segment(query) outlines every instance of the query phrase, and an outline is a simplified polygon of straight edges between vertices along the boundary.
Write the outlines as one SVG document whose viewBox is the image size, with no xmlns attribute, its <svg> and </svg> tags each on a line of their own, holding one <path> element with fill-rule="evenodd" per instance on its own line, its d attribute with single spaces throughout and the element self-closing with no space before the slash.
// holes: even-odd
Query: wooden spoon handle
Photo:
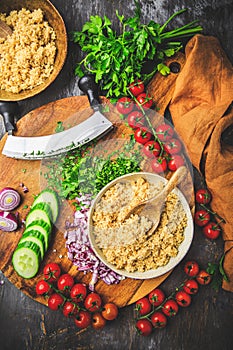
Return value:
<svg viewBox="0 0 233 350">
<path fill-rule="evenodd" d="M 6 38 L 7 36 L 12 34 L 12 30 L 11 29 L 4 21 L 0 20 L 0 37 L 2 38 Z"/>
<path fill-rule="evenodd" d="M 160 194 L 155 197 L 156 198 L 158 199 L 158 197 L 166 197 L 187 175 L 187 170 L 185 166 L 181 166 L 174 172 L 169 180 Z M 152 200 L 153 202 L 153 199 Z"/>
</svg>

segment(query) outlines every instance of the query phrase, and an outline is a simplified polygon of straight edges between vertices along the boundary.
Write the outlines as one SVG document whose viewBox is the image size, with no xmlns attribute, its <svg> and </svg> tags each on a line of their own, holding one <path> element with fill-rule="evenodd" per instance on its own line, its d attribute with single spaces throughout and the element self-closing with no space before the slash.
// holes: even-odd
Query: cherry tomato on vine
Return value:
<svg viewBox="0 0 233 350">
<path fill-rule="evenodd" d="M 180 141 L 178 139 L 174 138 L 171 139 L 165 142 L 164 147 L 165 152 L 166 152 L 171 155 L 177 154 L 180 153 L 181 149 L 182 149 L 182 145 Z"/>
<path fill-rule="evenodd" d="M 144 84 L 142 80 L 139 79 L 130 84 L 129 89 L 133 96 L 137 97 L 139 95 L 144 92 Z"/>
<path fill-rule="evenodd" d="M 118 315 L 118 307 L 113 303 L 107 303 L 103 306 L 102 315 L 106 320 L 114 320 Z"/>
<path fill-rule="evenodd" d="M 210 220 L 210 216 L 208 212 L 205 210 L 204 209 L 200 210 L 196 211 L 196 212 L 194 216 L 194 220 L 196 224 L 197 225 L 201 227 L 205 226 Z"/>
<path fill-rule="evenodd" d="M 119 99 L 116 104 L 116 109 L 117 107 L 118 112 L 124 115 L 128 114 L 133 111 L 134 105 L 134 104 L 132 100 L 128 97 L 123 97 Z"/>
<path fill-rule="evenodd" d="M 144 126 L 145 126 L 145 118 L 142 112 L 136 110 L 134 111 L 133 111 L 128 115 L 127 120 L 130 127 L 134 129 L 140 128 Z"/>
<path fill-rule="evenodd" d="M 171 125 L 166 124 L 162 124 L 158 126 L 157 125 L 156 131 L 155 129 L 158 138 L 163 142 L 166 142 L 172 139 L 174 134 L 174 130 Z"/>
<path fill-rule="evenodd" d="M 59 277 L 61 273 L 61 269 L 59 265 L 56 263 L 49 263 L 44 267 L 43 272 L 45 279 L 49 282 L 56 282 Z"/>
<path fill-rule="evenodd" d="M 92 321 L 90 312 L 83 310 L 81 310 L 76 316 L 74 319 L 74 321 L 77 327 L 81 329 L 88 328 L 86 327 L 90 326 Z"/>
<path fill-rule="evenodd" d="M 88 294 L 84 302 L 84 304 L 85 308 L 91 312 L 99 311 L 102 303 L 102 299 L 101 299 L 100 295 L 95 292 L 90 292 L 92 293 Z"/>
<path fill-rule="evenodd" d="M 161 148 L 158 142 L 153 140 L 151 140 L 144 144 L 143 150 L 142 150 L 145 155 L 149 158 L 158 157 L 161 151 Z"/>
<path fill-rule="evenodd" d="M 163 305 L 162 310 L 165 315 L 169 317 L 171 317 L 175 316 L 178 312 L 178 305 L 176 301 L 172 299 L 170 299 L 166 301 Z"/>
<path fill-rule="evenodd" d="M 187 261 L 185 264 L 184 268 L 184 272 L 189 276 L 191 277 L 195 277 L 199 272 L 199 266 L 197 262 L 195 261 Z"/>
<path fill-rule="evenodd" d="M 157 288 L 156 288 L 150 292 L 149 295 L 149 299 L 150 303 L 156 307 L 162 304 L 165 299 L 165 295 L 163 291 L 161 289 Z"/>
<path fill-rule="evenodd" d="M 193 295 L 197 293 L 198 291 L 198 282 L 197 284 L 196 280 L 192 279 L 190 280 L 186 280 L 184 284 L 183 289 L 185 292 L 191 295 Z"/>
<path fill-rule="evenodd" d="M 59 278 L 57 282 L 57 286 L 59 290 L 63 292 L 68 291 L 66 292 L 70 291 L 74 284 L 74 279 L 70 274 L 66 273 L 67 274 L 62 274 Z"/>
<path fill-rule="evenodd" d="M 180 166 L 184 165 L 184 158 L 182 156 L 175 154 L 173 155 L 172 155 L 168 162 L 168 166 L 169 170 L 174 171 L 176 171 Z"/>
<path fill-rule="evenodd" d="M 203 231 L 204 235 L 208 238 L 214 240 L 218 238 L 221 232 L 221 228 L 220 227 L 217 223 L 213 222 L 209 222 L 205 227 L 204 225 Z"/>
<path fill-rule="evenodd" d="M 165 315 L 161 312 L 156 312 L 151 315 L 151 321 L 154 328 L 164 328 L 167 324 L 167 319 Z"/>
<path fill-rule="evenodd" d="M 47 282 L 48 281 L 42 280 L 41 280 L 37 282 L 36 287 L 36 291 L 37 295 L 48 295 L 52 290 L 50 286 Z"/>
<path fill-rule="evenodd" d="M 153 103 L 153 100 L 151 95 L 147 93 L 143 92 L 144 93 L 139 94 L 136 99 L 137 99 L 138 104 L 136 104 L 137 108 L 141 109 L 141 107 L 144 109 L 148 109 L 152 107 Z"/>
<path fill-rule="evenodd" d="M 190 294 L 189 294 L 182 290 L 181 290 L 176 293 L 175 297 L 177 304 L 183 307 L 188 307 L 191 303 L 191 298 Z"/>
<path fill-rule="evenodd" d="M 106 324 L 106 320 L 102 315 L 101 313 L 97 312 L 92 315 L 92 327 L 95 329 L 102 329 L 104 328 Z"/>
<path fill-rule="evenodd" d="M 197 203 L 202 204 L 206 204 L 210 203 L 212 196 L 211 198 L 211 193 L 206 189 L 200 189 L 196 191 L 195 198 Z"/>
<path fill-rule="evenodd" d="M 72 302 L 68 301 L 67 300 L 63 306 L 63 310 L 62 308 L 63 314 L 66 317 L 72 317 L 78 314 L 79 310 L 79 308 Z"/>
<path fill-rule="evenodd" d="M 206 271 L 205 270 L 201 270 L 196 277 L 197 282 L 202 285 L 207 285 L 211 282 L 212 278 L 210 274 Z"/>
<path fill-rule="evenodd" d="M 150 335 L 153 329 L 152 325 L 150 321 L 146 319 L 141 319 L 136 322 L 136 329 L 138 330 L 139 334 L 143 336 L 147 336 Z"/>
<path fill-rule="evenodd" d="M 136 302 L 136 309 L 139 313 L 140 315 L 144 315 L 148 314 L 151 310 L 152 305 L 151 304 L 148 298 L 146 297 L 144 297 L 140 299 Z"/>
<path fill-rule="evenodd" d="M 153 172 L 158 173 L 156 174 L 164 173 L 167 169 L 167 162 L 165 158 L 163 157 L 155 157 L 157 158 L 153 159 L 152 158 L 151 165 Z"/>
<path fill-rule="evenodd" d="M 53 293 L 48 299 L 48 307 L 52 310 L 57 310 L 63 305 L 64 301 L 63 297 L 59 294 L 57 293 Z"/>
<path fill-rule="evenodd" d="M 151 140 L 152 136 L 153 135 L 149 132 L 147 128 L 143 127 L 141 128 L 137 128 L 134 133 L 134 137 L 136 142 L 143 144 L 144 144 Z"/>
<path fill-rule="evenodd" d="M 85 297 L 86 299 L 87 291 L 87 286 L 86 288 L 85 284 L 79 283 L 75 284 L 74 284 L 70 292 L 70 296 L 76 303 L 84 301 Z"/>
</svg>

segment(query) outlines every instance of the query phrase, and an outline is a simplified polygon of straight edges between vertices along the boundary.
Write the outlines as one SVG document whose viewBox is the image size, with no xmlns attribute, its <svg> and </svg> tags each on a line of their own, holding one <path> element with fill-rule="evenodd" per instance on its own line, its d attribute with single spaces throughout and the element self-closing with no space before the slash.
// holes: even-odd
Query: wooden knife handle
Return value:
<svg viewBox="0 0 233 350">
<path fill-rule="evenodd" d="M 100 105 L 98 90 L 98 85 L 95 83 L 94 76 L 90 75 L 86 75 L 79 79 L 78 85 L 80 90 L 88 96 L 89 102 L 92 108 L 96 111 L 100 110 L 99 109 L 99 103 Z"/>
<path fill-rule="evenodd" d="M 14 129 L 15 131 L 15 117 L 18 115 L 19 111 L 19 107 L 17 102 L 6 102 L 0 101 L 0 113 L 3 117 L 5 126 L 6 132 L 12 132 Z"/>
</svg>

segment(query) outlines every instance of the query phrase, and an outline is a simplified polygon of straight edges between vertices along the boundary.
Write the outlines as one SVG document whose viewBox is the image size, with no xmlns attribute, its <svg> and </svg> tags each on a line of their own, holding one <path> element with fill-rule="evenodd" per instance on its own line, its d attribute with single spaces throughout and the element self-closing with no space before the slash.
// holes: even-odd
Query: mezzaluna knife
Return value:
<svg viewBox="0 0 233 350">
<path fill-rule="evenodd" d="M 13 116 L 14 110 L 10 109 L 10 112 L 4 103 L 0 103 L 0 113 L 3 117 L 5 121 L 5 125 L 8 135 L 3 149 L 2 154 L 8 157 L 27 160 L 36 160 L 53 157 L 79 147 L 97 138 L 103 137 L 108 132 L 113 129 L 113 125 L 100 111 L 100 103 L 98 97 L 98 87 L 91 76 L 85 76 L 80 79 L 78 83 L 80 90 L 87 94 L 90 105 L 94 112 L 88 119 L 69 129 L 55 134 L 45 136 L 31 137 L 14 136 L 12 132 L 14 128 Z"/>
</svg>

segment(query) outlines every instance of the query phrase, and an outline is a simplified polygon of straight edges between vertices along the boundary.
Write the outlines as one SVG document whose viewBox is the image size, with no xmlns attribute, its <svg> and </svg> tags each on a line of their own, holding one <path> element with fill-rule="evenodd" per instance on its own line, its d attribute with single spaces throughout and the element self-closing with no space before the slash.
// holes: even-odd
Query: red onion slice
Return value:
<svg viewBox="0 0 233 350">
<path fill-rule="evenodd" d="M 15 215 L 11 213 L 4 211 L 2 212 L 0 212 L 0 228 L 3 232 L 4 231 L 10 232 L 16 230 L 18 226 L 17 220 Z"/>
<path fill-rule="evenodd" d="M 21 198 L 20 197 L 19 193 L 14 189 L 9 187 L 4 187 L 0 192 L 0 210 L 6 211 L 10 211 L 16 208 L 20 203 Z"/>
</svg>

